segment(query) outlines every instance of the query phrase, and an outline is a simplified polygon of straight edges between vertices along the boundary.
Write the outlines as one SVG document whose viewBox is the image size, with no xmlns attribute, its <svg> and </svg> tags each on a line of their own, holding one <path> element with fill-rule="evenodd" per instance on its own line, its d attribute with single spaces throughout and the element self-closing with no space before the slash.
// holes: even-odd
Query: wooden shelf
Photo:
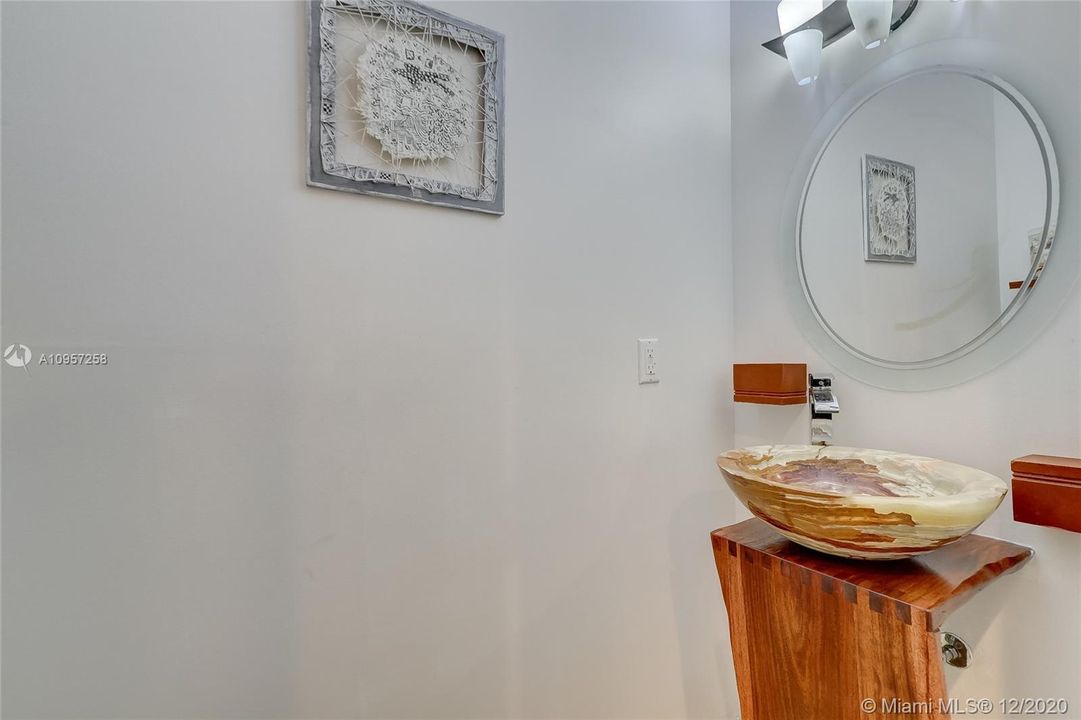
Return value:
<svg viewBox="0 0 1081 720">
<path fill-rule="evenodd" d="M 761 520 L 753 519 L 712 532 L 713 549 L 729 618 L 733 656 L 743 720 L 805 720 L 812 717 L 839 720 L 897 717 L 883 712 L 864 713 L 859 704 L 862 698 L 897 698 L 937 708 L 946 695 L 938 632 L 943 618 L 997 578 L 1021 567 L 1033 555 L 1030 548 L 973 534 L 930 553 L 903 561 L 856 561 L 818 553 L 786 540 Z M 936 711 L 903 716 L 925 719 L 947 717 Z"/>
<path fill-rule="evenodd" d="M 1012 473 L 1012 498 L 1014 519 L 1019 522 L 1057 528 L 1081 533 L 1081 459 L 1039 455 L 1029 455 L 1015 460 L 1011 463 Z"/>
<path fill-rule="evenodd" d="M 775 405 L 799 405 L 808 403 L 807 374 L 806 363 L 751 363 L 751 364 L 733 364 L 733 398 L 735 402 Z"/>
<path fill-rule="evenodd" d="M 1008 281 L 1008 289 L 1020 289 L 1024 284 L 1024 280 L 1017 280 L 1015 281 Z M 1036 278 L 1029 282 L 1029 288 L 1033 288 L 1036 283 Z"/>
</svg>

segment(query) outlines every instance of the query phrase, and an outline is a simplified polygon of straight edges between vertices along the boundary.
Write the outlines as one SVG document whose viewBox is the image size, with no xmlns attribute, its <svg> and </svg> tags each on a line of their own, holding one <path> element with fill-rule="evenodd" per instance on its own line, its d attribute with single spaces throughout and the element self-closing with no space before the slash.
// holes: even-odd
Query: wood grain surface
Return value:
<svg viewBox="0 0 1081 720">
<path fill-rule="evenodd" d="M 1014 519 L 1019 522 L 1058 528 L 1081 533 L 1081 459 L 1065 457 L 1038 455 L 1029 455 L 1012 461 L 1012 498 Z"/>
<path fill-rule="evenodd" d="M 779 405 L 795 405 L 807 403 L 807 376 L 806 363 L 749 363 L 751 364 L 733 364 L 733 398 L 736 402 Z"/>
<path fill-rule="evenodd" d="M 863 720 L 867 718 L 926 720 L 949 717 L 944 711 L 946 696 L 937 632 L 943 617 L 995 578 L 1018 568 L 1033 554 L 1029 548 L 975 535 L 916 559 L 881 562 L 847 560 L 811 551 L 781 537 L 761 520 L 753 519 L 713 532 L 712 543 L 728 614 L 742 720 Z M 914 704 L 905 712 L 883 706 L 882 699 Z M 866 698 L 874 699 L 877 708 L 866 713 L 860 703 Z"/>
</svg>

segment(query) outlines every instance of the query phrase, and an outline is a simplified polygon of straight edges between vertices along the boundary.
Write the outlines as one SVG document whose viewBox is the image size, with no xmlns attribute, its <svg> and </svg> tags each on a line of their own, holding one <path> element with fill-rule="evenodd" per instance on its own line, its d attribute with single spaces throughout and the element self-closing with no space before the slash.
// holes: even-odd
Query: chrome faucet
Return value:
<svg viewBox="0 0 1081 720">
<path fill-rule="evenodd" d="M 839 405 L 833 390 L 833 376 L 826 374 L 812 374 L 808 378 L 809 384 L 808 399 L 811 411 L 810 430 L 810 444 L 824 446 L 832 444 L 833 437 L 832 430 L 832 416 L 839 412 Z"/>
</svg>

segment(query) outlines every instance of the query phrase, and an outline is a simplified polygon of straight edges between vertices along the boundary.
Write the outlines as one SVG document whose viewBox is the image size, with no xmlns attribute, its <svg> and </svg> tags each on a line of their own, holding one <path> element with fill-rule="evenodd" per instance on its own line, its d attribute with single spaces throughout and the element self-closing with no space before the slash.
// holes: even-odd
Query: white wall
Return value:
<svg viewBox="0 0 1081 720">
<path fill-rule="evenodd" d="M 831 370 L 805 341 L 785 301 L 779 228 L 785 190 L 797 157 L 820 116 L 853 81 L 885 57 L 921 42 L 969 36 L 997 42 L 996 59 L 1012 68 L 1005 79 L 1021 89 L 1045 119 L 1058 154 L 1063 184 L 1063 205 L 1074 209 L 1081 198 L 1081 129 L 1077 40 L 1081 27 L 1081 5 L 1073 2 L 921 2 L 910 21 L 879 51 L 864 51 L 851 34 L 824 52 L 824 73 L 815 89 L 796 88 L 785 63 L 758 46 L 777 29 L 774 3 L 739 2 L 732 5 L 733 225 L 735 267 L 755 270 L 735 273 L 737 361 L 807 361 L 813 370 Z M 1081 299 L 1076 291 L 1046 330 L 1033 344 L 996 370 L 955 388 L 910 394 L 880 390 L 840 375 L 836 384 L 841 406 L 834 428 L 838 444 L 895 449 L 951 459 L 1007 476 L 1011 458 L 1034 452 L 1081 456 L 1081 399 L 1079 338 Z M 975 645 L 977 664 L 966 670 L 947 673 L 954 695 L 961 698 L 1045 696 L 1070 698 L 1072 718 L 1081 718 L 1081 535 L 1012 522 L 1009 499 L 981 531 L 1034 546 L 1037 556 L 1028 566 L 979 595 L 946 623 Z M 808 422 L 805 409 L 740 407 L 736 411 L 736 444 L 741 445 L 781 441 L 806 442 Z"/>
<path fill-rule="evenodd" d="M 731 312 L 728 7 L 720 4 L 447 4 L 446 9 L 507 34 L 507 215 L 501 218 L 304 188 L 305 9 L 296 3 L 3 3 L 3 8 L 3 335 L 38 352 L 93 350 L 109 353 L 108 368 L 3 370 L 3 710 L 6 717 L 735 717 L 736 709 L 724 619 L 707 533 L 735 517 L 734 502 L 718 480 L 712 457 L 731 444 Z M 637 386 L 635 339 L 659 336 L 662 383 Z"/>
</svg>

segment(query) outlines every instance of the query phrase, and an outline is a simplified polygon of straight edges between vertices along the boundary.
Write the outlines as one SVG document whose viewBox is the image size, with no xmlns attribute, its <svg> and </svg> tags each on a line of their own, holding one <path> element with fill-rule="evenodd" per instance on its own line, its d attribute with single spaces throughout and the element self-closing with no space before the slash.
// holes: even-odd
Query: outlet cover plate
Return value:
<svg viewBox="0 0 1081 720">
<path fill-rule="evenodd" d="M 658 338 L 638 338 L 638 366 L 639 384 L 650 384 L 659 382 L 659 375 L 657 351 Z"/>
</svg>

